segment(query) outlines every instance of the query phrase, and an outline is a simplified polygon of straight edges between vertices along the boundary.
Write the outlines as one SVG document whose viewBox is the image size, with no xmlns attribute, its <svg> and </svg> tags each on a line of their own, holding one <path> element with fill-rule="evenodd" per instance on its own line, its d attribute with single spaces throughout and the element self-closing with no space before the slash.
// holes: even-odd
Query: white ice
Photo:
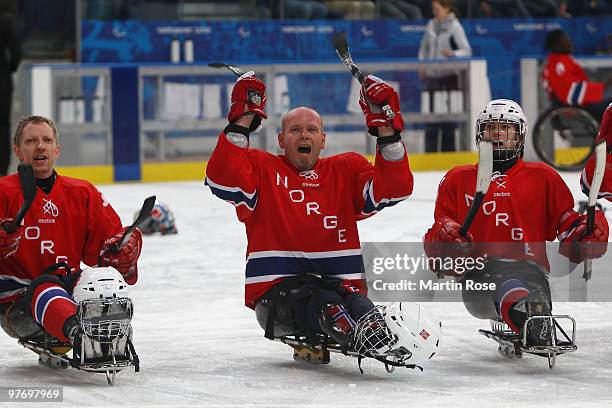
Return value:
<svg viewBox="0 0 612 408">
<path fill-rule="evenodd" d="M 612 340 L 612 303 L 555 303 L 555 312 L 569 314 L 577 319 L 579 351 L 559 357 L 555 369 L 550 371 L 544 358 L 528 355 L 519 360 L 507 360 L 498 355 L 496 343 L 477 334 L 478 328 L 488 328 L 488 322 L 472 318 L 461 303 L 426 304 L 444 319 L 444 335 L 441 352 L 423 370 L 398 369 L 389 375 L 378 361 L 363 361 L 364 375 L 360 374 L 355 359 L 332 353 L 332 364 L 321 366 L 293 361 L 290 347 L 265 339 L 252 311 L 243 305 L 243 272 L 246 242 L 244 227 L 237 220 L 232 206 L 213 197 L 201 182 L 147 184 L 119 184 L 99 187 L 127 224 L 146 196 L 154 194 L 169 204 L 177 218 L 179 235 L 145 237 L 143 252 L 139 263 L 140 279 L 131 292 L 135 305 L 134 344 L 142 362 L 140 374 L 128 369 L 119 373 L 115 387 L 107 387 L 104 375 L 72 370 L 53 370 L 37 365 L 37 355 L 20 347 L 13 339 L 0 332 L 0 386 L 63 386 L 64 403 L 58 406 L 148 406 L 237 406 L 268 407 L 286 406 L 349 407 L 451 406 L 455 407 L 566 406 L 578 407 L 609 406 L 612 402 Z M 415 190 L 411 199 L 360 223 L 361 241 L 418 241 L 432 222 L 436 189 L 443 173 L 416 173 Z M 584 198 L 578 187 L 578 173 L 563 175 L 578 200 Z"/>
</svg>

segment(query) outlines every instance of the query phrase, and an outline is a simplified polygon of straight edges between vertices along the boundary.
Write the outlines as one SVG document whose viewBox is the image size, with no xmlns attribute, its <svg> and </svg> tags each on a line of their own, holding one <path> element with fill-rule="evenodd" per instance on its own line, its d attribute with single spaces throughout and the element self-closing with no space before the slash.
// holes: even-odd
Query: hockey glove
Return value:
<svg viewBox="0 0 612 408">
<path fill-rule="evenodd" d="M 142 246 L 142 234 L 138 228 L 134 229 L 128 241 L 114 253 L 111 249 L 122 237 L 128 227 L 124 227 L 120 232 L 105 241 L 100 253 L 99 266 L 111 266 L 118 270 L 124 277 L 128 284 L 132 284 L 136 282 L 138 274 L 137 267 L 137 261 L 140 255 Z"/>
<path fill-rule="evenodd" d="M 370 75 L 366 77 L 360 92 L 360 99 L 359 103 L 364 114 L 370 135 L 378 136 L 378 127 L 389 126 L 399 133 L 404 129 L 404 121 L 400 112 L 400 106 L 398 94 L 391 86 L 377 77 Z M 393 113 L 389 116 L 381 107 L 387 105 Z"/>
<path fill-rule="evenodd" d="M 255 77 L 254 71 L 249 71 L 238 78 L 233 88 L 231 95 L 231 106 L 228 115 L 228 119 L 229 123 L 233 123 L 238 118 L 248 113 L 254 113 L 257 117 L 252 121 L 257 123 L 251 126 L 253 130 L 259 126 L 262 118 L 265 119 L 267 116 L 264 110 L 267 99 L 265 92 L 265 85 L 262 81 Z"/>
<path fill-rule="evenodd" d="M 473 236 L 468 232 L 466 237 L 462 237 L 459 232 L 461 225 L 447 216 L 436 220 L 433 226 L 427 233 L 424 240 L 424 247 L 426 255 L 431 258 L 446 257 L 455 258 L 468 256 L 471 250 L 471 243 Z M 438 270 L 435 263 L 429 265 L 431 270 L 440 276 L 440 270 Z"/>
<path fill-rule="evenodd" d="M 7 217 L 7 219 L 0 220 L 0 259 L 10 256 L 17 252 L 20 243 L 21 237 L 21 232 L 19 229 L 13 233 L 6 232 L 2 226 L 10 223 L 14 220 Z"/>
<path fill-rule="evenodd" d="M 574 263 L 581 263 L 587 258 L 593 259 L 602 257 L 606 253 L 609 233 L 609 227 L 604 213 L 600 211 L 595 211 L 595 220 L 593 232 L 589 235 L 585 235 L 587 219 L 587 215 L 581 215 L 573 221 L 567 230 L 567 232 L 561 242 L 559 252 L 570 259 Z"/>
<path fill-rule="evenodd" d="M 602 140 L 605 140 L 607 147 L 608 154 L 612 154 L 612 102 L 607 108 L 602 117 L 599 133 L 595 139 L 595 144 Z"/>
</svg>

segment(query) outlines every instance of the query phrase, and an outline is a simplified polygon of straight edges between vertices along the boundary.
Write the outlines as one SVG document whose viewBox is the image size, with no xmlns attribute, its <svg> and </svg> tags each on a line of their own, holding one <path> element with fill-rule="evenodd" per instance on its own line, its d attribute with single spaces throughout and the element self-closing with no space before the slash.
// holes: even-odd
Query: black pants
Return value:
<svg viewBox="0 0 612 408">
<path fill-rule="evenodd" d="M 455 133 L 456 123 L 437 123 L 435 124 L 427 124 L 425 130 L 425 152 L 443 152 L 456 150 L 455 141 Z M 436 78 L 431 78 L 427 80 L 426 88 L 429 93 L 429 112 L 434 112 L 434 93 L 438 91 L 443 91 L 448 92 L 459 89 L 457 74 L 444 77 Z M 448 106 L 448 112 L 450 112 L 450 106 Z M 450 94 L 448 100 L 450 105 Z"/>
<path fill-rule="evenodd" d="M 341 281 L 321 278 L 309 274 L 305 274 L 283 280 L 272 288 L 257 301 L 255 309 L 257 321 L 266 332 L 266 338 L 288 335 L 309 335 L 322 333 L 319 321 L 324 306 L 331 303 L 344 305 L 352 319 L 356 321 L 376 306 L 367 297 L 360 293 L 352 292 L 341 286 Z"/>
</svg>

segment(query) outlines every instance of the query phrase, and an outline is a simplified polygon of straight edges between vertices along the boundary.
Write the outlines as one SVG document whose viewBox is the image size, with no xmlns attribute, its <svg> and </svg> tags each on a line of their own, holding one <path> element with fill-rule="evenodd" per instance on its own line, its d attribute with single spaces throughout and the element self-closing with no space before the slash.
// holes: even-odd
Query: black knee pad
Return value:
<svg viewBox="0 0 612 408">
<path fill-rule="evenodd" d="M 287 310 L 281 307 L 281 312 L 282 320 L 278 317 L 278 308 L 276 312 L 277 316 L 273 321 L 272 336 L 275 337 L 285 336 L 298 334 L 298 330 L 293 320 L 293 316 L 287 314 Z M 257 300 L 255 307 L 255 312 L 257 321 L 261 328 L 267 331 L 268 320 L 273 306 L 269 299 L 264 299 Z"/>
<path fill-rule="evenodd" d="M 473 316 L 480 319 L 496 319 L 498 316 L 494 301 L 496 290 L 479 291 L 467 289 L 466 281 L 470 280 L 476 283 L 486 284 L 497 283 L 496 277 L 486 267 L 481 270 L 474 270 L 466 274 L 461 281 L 463 285 L 462 290 L 462 299 L 467 311 Z"/>
<path fill-rule="evenodd" d="M 0 307 L 0 325 L 5 332 L 10 336 L 17 339 L 29 339 L 34 340 L 44 338 L 45 333 L 41 326 L 37 323 L 32 316 L 29 302 L 25 296 L 15 301 Z"/>
<path fill-rule="evenodd" d="M 508 280 L 515 279 L 523 283 L 529 292 L 541 292 L 550 300 L 550 290 L 548 280 L 541 267 L 530 262 L 524 261 L 502 261 L 493 259 L 488 261 L 485 267 L 481 270 L 474 270 L 468 273 L 464 279 L 470 279 L 476 282 L 495 284 L 496 290 L 482 291 L 477 292 L 473 291 L 466 291 L 465 284 L 462 293 L 464 303 L 469 313 L 475 317 L 482 319 L 495 319 L 499 318 L 496 302 L 499 297 L 498 289 Z"/>
</svg>

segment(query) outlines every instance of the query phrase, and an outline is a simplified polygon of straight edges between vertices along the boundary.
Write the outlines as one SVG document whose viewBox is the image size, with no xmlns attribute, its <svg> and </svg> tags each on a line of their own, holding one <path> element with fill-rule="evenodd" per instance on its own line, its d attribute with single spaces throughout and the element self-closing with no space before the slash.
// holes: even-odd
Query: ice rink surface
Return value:
<svg viewBox="0 0 612 408">
<path fill-rule="evenodd" d="M 577 320 L 577 352 L 559 357 L 555 369 L 550 371 L 544 358 L 528 355 L 519 360 L 507 360 L 498 355 L 496 343 L 477 334 L 479 328 L 488 328 L 488 322 L 471 318 L 461 303 L 438 303 L 428 304 L 443 320 L 444 336 L 440 352 L 423 371 L 400 369 L 389 375 L 380 362 L 363 361 L 364 375 L 359 373 L 356 359 L 332 353 L 332 364 L 322 366 L 293 361 L 289 346 L 265 340 L 251 310 L 243 306 L 243 273 L 246 242 L 244 227 L 237 220 L 232 206 L 215 198 L 201 182 L 149 184 L 122 184 L 99 187 L 127 224 L 148 195 L 154 194 L 170 205 L 177 218 L 179 235 L 146 237 L 139 264 L 140 280 L 130 293 L 135 305 L 134 343 L 141 360 L 141 373 L 129 369 L 119 373 L 114 387 L 107 386 L 104 375 L 72 370 L 53 370 L 37 365 L 37 355 L 20 347 L 15 340 L 0 332 L 0 386 L 63 386 L 64 401 L 56 406 L 98 406 L 111 407 L 150 406 L 333 407 L 481 407 L 600 407 L 612 405 L 612 303 L 555 303 L 555 313 L 570 314 Z M 361 241 L 418 241 L 432 222 L 436 190 L 443 173 L 415 173 L 415 190 L 411 198 L 359 224 Z M 563 175 L 577 199 L 585 197 L 579 192 L 577 172 Z M 28 407 L 47 407 L 52 404 L 21 403 Z M 0 402 L 0 407 L 17 405 Z"/>
</svg>

